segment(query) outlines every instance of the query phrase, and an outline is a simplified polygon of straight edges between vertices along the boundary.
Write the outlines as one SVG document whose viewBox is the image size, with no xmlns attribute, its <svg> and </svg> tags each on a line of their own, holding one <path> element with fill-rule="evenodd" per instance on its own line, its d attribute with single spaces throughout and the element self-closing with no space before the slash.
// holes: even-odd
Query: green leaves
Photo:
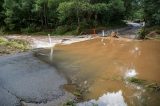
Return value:
<svg viewBox="0 0 160 106">
<path fill-rule="evenodd" d="M 160 7 L 160 1 L 156 0 L 144 0 L 144 8 L 145 18 L 148 26 L 156 25 L 160 25 L 160 10 L 159 5 Z"/>
<path fill-rule="evenodd" d="M 62 4 L 61 2 L 57 10 L 59 14 L 59 18 L 60 22 L 63 22 L 64 20 L 72 15 L 73 12 L 74 14 L 75 8 L 75 3 L 73 2 L 63 2 Z"/>
<path fill-rule="evenodd" d="M 70 1 L 64 2 L 60 3 L 60 4 L 57 10 L 59 14 L 60 23 L 61 22 L 66 21 L 64 20 L 74 17 L 80 18 L 78 19 L 83 20 L 87 20 L 87 15 L 89 19 L 91 17 L 95 14 L 101 14 L 102 12 L 106 12 L 107 8 L 107 4 L 103 3 L 100 3 L 92 4 L 86 1 L 82 1 L 72 0 Z"/>
<path fill-rule="evenodd" d="M 5 25 L 6 29 L 11 30 L 16 30 L 21 31 L 21 27 L 23 29 L 30 27 L 30 26 L 39 28 L 44 29 L 48 28 L 49 29 L 55 29 L 59 26 L 68 25 L 75 25 L 79 27 L 82 22 L 84 26 L 96 27 L 94 26 L 98 25 L 102 25 L 105 26 L 106 24 L 108 25 L 118 21 L 119 22 L 123 20 L 124 18 L 132 20 L 133 19 L 141 19 L 142 21 L 143 17 L 146 21 L 147 25 L 151 26 L 152 25 L 160 25 L 160 7 L 159 9 L 160 1 L 158 0 L 1 0 L 0 3 L 0 24 L 1 26 Z"/>
</svg>

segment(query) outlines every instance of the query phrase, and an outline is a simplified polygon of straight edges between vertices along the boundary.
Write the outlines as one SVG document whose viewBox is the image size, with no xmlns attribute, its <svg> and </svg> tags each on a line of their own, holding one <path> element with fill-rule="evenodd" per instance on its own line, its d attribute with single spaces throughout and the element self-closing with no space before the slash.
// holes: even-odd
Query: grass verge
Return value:
<svg viewBox="0 0 160 106">
<path fill-rule="evenodd" d="M 25 41 L 21 40 L 9 40 L 1 36 L 0 37 L 0 55 L 9 54 L 15 53 L 22 52 L 29 50 L 30 46 L 29 48 L 29 43 Z"/>
</svg>

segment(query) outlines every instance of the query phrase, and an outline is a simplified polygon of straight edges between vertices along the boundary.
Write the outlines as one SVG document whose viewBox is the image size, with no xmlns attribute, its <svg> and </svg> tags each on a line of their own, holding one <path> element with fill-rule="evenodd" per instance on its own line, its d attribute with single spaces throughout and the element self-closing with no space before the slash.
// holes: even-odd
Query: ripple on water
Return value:
<svg viewBox="0 0 160 106">
<path fill-rule="evenodd" d="M 125 78 L 137 77 L 135 76 L 138 74 L 135 69 L 129 69 L 125 74 Z"/>
</svg>

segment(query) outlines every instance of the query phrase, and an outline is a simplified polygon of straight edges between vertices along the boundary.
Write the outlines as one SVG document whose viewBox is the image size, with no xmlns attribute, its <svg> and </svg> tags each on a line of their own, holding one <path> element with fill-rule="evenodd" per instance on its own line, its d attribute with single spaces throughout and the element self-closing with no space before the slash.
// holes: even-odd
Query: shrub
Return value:
<svg viewBox="0 0 160 106">
<path fill-rule="evenodd" d="M 145 39 L 146 31 L 145 33 L 145 28 L 141 28 L 138 32 L 138 39 Z"/>
<path fill-rule="evenodd" d="M 24 33 L 28 34 L 29 33 L 33 33 L 41 30 L 41 28 L 40 27 L 36 27 L 36 25 L 34 24 L 30 24 L 29 26 L 25 28 L 21 28 L 21 32 Z"/>
<path fill-rule="evenodd" d="M 32 33 L 36 30 L 33 29 L 35 28 L 29 27 L 25 28 L 21 28 L 21 32 L 24 33 L 28 33 L 26 34 L 31 33 Z"/>
<path fill-rule="evenodd" d="M 5 28 L 3 27 L 1 27 L 0 30 L 0 36 L 3 36 L 4 34 L 4 32 Z"/>
<path fill-rule="evenodd" d="M 62 26 L 58 26 L 53 33 L 54 34 L 62 35 L 68 33 L 66 32 L 71 32 L 75 30 L 77 28 L 73 25 L 69 26 L 70 25 L 64 25 Z"/>
</svg>

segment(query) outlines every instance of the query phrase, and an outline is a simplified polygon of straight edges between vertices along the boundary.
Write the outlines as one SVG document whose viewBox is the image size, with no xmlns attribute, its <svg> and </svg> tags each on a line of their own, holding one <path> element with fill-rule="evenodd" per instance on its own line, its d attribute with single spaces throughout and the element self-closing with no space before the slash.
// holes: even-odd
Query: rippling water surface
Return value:
<svg viewBox="0 0 160 106">
<path fill-rule="evenodd" d="M 88 90 L 87 91 L 84 96 L 85 101 L 94 100 L 92 101 L 97 102 L 102 100 L 98 97 L 101 97 L 107 96 L 110 92 L 118 95 L 119 96 L 123 96 L 124 100 L 124 104 L 132 106 L 160 106 L 160 92 L 149 92 L 142 87 L 134 84 L 127 83 L 125 80 L 126 77 L 133 77 L 144 80 L 151 83 L 160 83 L 160 41 L 151 40 L 139 41 L 128 40 L 108 39 L 97 38 L 92 40 L 85 41 L 68 45 L 58 45 L 54 48 L 53 63 L 59 70 L 61 72 L 70 80 L 70 83 L 74 83 Z"/>
</svg>

